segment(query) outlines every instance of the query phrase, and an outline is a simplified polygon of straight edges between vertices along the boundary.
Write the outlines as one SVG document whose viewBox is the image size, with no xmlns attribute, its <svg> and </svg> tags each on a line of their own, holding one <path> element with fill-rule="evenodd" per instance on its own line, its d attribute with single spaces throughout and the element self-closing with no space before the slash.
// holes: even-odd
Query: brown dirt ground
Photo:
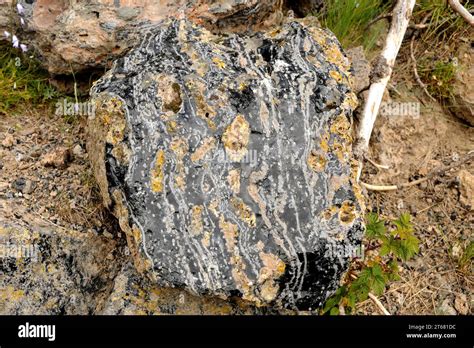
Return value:
<svg viewBox="0 0 474 348">
<path fill-rule="evenodd" d="M 393 192 L 367 192 L 369 209 L 379 212 L 385 219 L 396 219 L 402 212 L 409 212 L 414 223 L 416 236 L 421 240 L 420 253 L 413 260 L 401 265 L 401 280 L 391 283 L 385 293 L 380 299 L 387 310 L 393 314 L 472 314 L 474 281 L 472 263 L 461 266 L 460 257 L 473 237 L 474 225 L 474 212 L 460 202 L 460 183 L 459 174 L 462 169 L 474 174 L 474 162 L 470 162 L 455 168 L 440 176 L 419 185 Z M 422 177 L 439 165 L 451 165 L 474 148 L 474 127 L 470 127 L 436 103 L 429 102 L 411 75 L 411 68 L 407 74 L 407 59 L 401 58 L 394 72 L 389 91 L 391 101 L 404 102 L 422 101 L 420 118 L 405 116 L 392 117 L 384 116 L 378 118 L 372 135 L 369 157 L 377 163 L 391 166 L 388 170 L 379 170 L 367 162 L 360 180 L 368 183 L 382 185 L 389 185 L 405 183 Z M 359 305 L 358 314 L 378 314 L 382 312 L 369 300 Z"/>
</svg>

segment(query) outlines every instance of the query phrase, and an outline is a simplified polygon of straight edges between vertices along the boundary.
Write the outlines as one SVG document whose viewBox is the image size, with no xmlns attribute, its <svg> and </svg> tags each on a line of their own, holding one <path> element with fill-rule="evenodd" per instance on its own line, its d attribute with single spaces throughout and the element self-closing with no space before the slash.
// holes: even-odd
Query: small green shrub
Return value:
<svg viewBox="0 0 474 348">
<path fill-rule="evenodd" d="M 457 66 L 456 61 L 451 60 L 447 61 L 437 60 L 431 60 L 425 59 L 420 64 L 419 69 L 420 77 L 427 87 L 427 88 L 431 95 L 441 101 L 449 99 L 453 94 L 453 84 L 455 79 L 455 75 L 457 71 Z"/>
<path fill-rule="evenodd" d="M 401 215 L 398 219 L 393 221 L 391 224 L 383 220 L 375 213 L 368 213 L 366 220 L 366 237 L 368 244 L 378 250 L 378 254 L 365 259 L 356 279 L 354 280 L 349 279 L 348 283 L 338 289 L 334 295 L 327 300 L 322 310 L 322 314 L 328 314 L 335 315 L 339 314 L 339 306 L 344 307 L 347 313 L 352 313 L 355 309 L 357 303 L 364 301 L 368 298 L 369 292 L 379 296 L 383 294 L 387 283 L 399 279 L 398 270 L 398 261 L 406 261 L 410 259 L 419 252 L 419 241 L 414 235 L 414 229 L 412 224 L 410 215 L 406 213 Z M 388 230 L 387 226 L 392 226 Z"/>
</svg>

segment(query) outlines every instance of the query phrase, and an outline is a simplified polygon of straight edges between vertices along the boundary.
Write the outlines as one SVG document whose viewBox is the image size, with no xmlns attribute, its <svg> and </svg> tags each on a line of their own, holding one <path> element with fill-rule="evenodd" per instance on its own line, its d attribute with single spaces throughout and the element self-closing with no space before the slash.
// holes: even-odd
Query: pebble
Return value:
<svg viewBox="0 0 474 348">
<path fill-rule="evenodd" d="M 6 148 L 11 148 L 15 143 L 15 139 L 11 134 L 7 134 L 1 144 Z"/>
<path fill-rule="evenodd" d="M 82 157 L 84 153 L 83 149 L 82 148 L 78 143 L 73 149 L 72 151 L 75 156 L 78 157 Z"/>
</svg>

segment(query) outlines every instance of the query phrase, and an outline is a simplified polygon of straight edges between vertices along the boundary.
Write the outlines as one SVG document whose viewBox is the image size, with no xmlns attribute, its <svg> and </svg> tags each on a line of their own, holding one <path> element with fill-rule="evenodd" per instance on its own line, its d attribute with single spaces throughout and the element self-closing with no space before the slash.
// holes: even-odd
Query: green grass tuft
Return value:
<svg viewBox="0 0 474 348">
<path fill-rule="evenodd" d="M 61 95 L 56 90 L 49 82 L 47 72 L 41 69 L 37 61 L 6 44 L 0 45 L 0 115 L 10 114 L 25 106 L 25 103 L 40 105 L 49 103 Z"/>
<path fill-rule="evenodd" d="M 381 35 L 384 28 L 384 23 L 380 21 L 368 27 L 369 23 L 379 15 L 387 11 L 389 4 L 382 0 L 328 0 L 326 3 L 326 11 L 319 16 L 322 25 L 329 28 L 336 36 L 345 48 L 353 47 L 361 45 L 368 51 L 372 49 L 378 39 Z"/>
</svg>

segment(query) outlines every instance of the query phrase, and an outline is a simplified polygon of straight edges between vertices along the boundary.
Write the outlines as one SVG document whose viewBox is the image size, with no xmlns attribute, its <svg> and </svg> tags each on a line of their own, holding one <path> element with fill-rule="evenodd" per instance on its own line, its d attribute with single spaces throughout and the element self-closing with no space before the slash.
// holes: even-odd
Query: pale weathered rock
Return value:
<svg viewBox="0 0 474 348">
<path fill-rule="evenodd" d="M 257 303 L 301 309 L 317 308 L 335 290 L 362 235 L 362 224 L 359 187 L 353 182 L 355 165 L 351 157 L 351 116 L 357 102 L 349 87 L 349 65 L 333 35 L 319 28 L 308 28 L 297 20 L 271 31 L 249 35 L 216 35 L 186 20 L 169 20 L 142 33 L 143 42 L 125 57 L 115 62 L 113 67 L 92 89 L 93 100 L 96 104 L 96 117 L 90 119 L 88 151 L 105 203 L 112 208 L 127 236 L 128 244 L 138 270 L 147 273 L 161 286 L 183 287 L 196 294 L 209 294 L 223 297 L 236 296 Z"/>
<path fill-rule="evenodd" d="M 46 167 L 62 168 L 66 168 L 68 164 L 72 158 L 71 149 L 64 147 L 59 147 L 44 155 L 40 162 Z"/>
<path fill-rule="evenodd" d="M 19 1 L 25 9 L 22 15 L 25 25 L 20 26 L 20 16 L 11 5 L 11 0 L 0 0 L 0 29 L 9 31 L 13 28 L 18 37 L 36 51 L 40 56 L 43 64 L 51 74 L 59 75 L 63 74 L 68 75 L 81 72 L 102 71 L 141 40 L 144 28 L 153 25 L 170 16 L 177 17 L 185 16 L 196 23 L 216 31 L 242 31 L 266 26 L 282 20 L 282 0 L 222 0 L 218 1 L 208 0 L 150 0 L 146 1 L 130 0 L 97 0 L 85 1 L 53 0 Z M 2 34 L 1 39 L 5 39 Z"/>
<path fill-rule="evenodd" d="M 463 205 L 469 209 L 474 211 L 474 175 L 466 170 L 461 170 L 458 175 L 460 183 L 460 201 Z"/>
<path fill-rule="evenodd" d="M 353 79 L 352 90 L 357 94 L 369 87 L 370 83 L 371 66 L 365 55 L 363 46 L 359 46 L 346 50 L 346 54 L 351 62 L 352 68 L 352 73 Z"/>
<path fill-rule="evenodd" d="M 455 76 L 455 80 L 453 86 L 453 93 L 451 97 L 451 103 L 447 106 L 453 113 L 453 114 L 462 119 L 472 126 L 474 126 L 474 49 L 469 45 L 466 44 L 461 46 L 459 53 L 459 57 L 458 68 Z"/>
</svg>

